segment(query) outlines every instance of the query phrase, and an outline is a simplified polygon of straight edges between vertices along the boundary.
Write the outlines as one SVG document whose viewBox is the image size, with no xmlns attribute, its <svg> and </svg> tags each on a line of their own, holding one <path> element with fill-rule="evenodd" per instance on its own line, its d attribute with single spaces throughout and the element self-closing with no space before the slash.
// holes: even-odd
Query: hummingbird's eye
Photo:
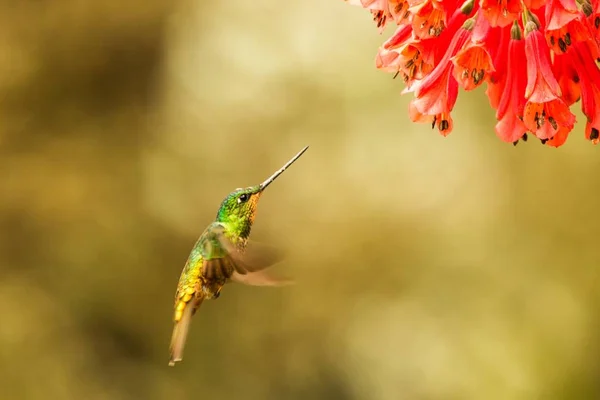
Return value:
<svg viewBox="0 0 600 400">
<path fill-rule="evenodd" d="M 242 193 L 238 198 L 238 203 L 242 203 L 248 201 L 249 197 L 250 196 L 246 193 Z"/>
</svg>

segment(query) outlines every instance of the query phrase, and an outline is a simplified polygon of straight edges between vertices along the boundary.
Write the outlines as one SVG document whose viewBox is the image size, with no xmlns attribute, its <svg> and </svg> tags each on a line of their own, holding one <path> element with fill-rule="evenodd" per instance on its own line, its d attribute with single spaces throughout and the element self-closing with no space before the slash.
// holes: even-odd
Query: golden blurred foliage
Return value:
<svg viewBox="0 0 600 400">
<path fill-rule="evenodd" d="M 408 120 L 408 96 L 401 96 L 402 83 L 374 69 L 373 57 L 382 39 L 364 11 L 337 1 L 277 2 L 270 0 L 216 2 L 148 0 L 91 2 L 67 0 L 50 2 L 14 1 L 0 5 L 0 316 L 0 399 L 262 399 L 475 400 L 600 399 L 598 348 L 598 241 L 600 222 L 593 205 L 600 194 L 595 168 L 600 168 L 599 150 L 583 139 L 583 123 L 561 149 L 546 148 L 532 140 L 514 147 L 503 143 L 493 133 L 494 117 L 481 90 L 459 96 L 453 133 L 446 138 Z M 218 301 L 205 303 L 193 322 L 183 363 L 167 368 L 174 291 L 179 273 L 196 238 L 215 215 L 222 198 L 232 189 L 261 182 L 306 144 L 312 148 L 262 197 L 252 239 L 279 245 L 290 254 L 278 270 L 297 276 L 297 286 L 279 289 L 227 286 Z"/>
</svg>

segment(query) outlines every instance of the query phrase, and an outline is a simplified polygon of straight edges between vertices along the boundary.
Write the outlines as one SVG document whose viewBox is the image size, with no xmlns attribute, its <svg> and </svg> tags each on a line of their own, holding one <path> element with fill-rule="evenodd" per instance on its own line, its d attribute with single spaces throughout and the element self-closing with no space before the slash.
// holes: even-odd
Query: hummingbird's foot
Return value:
<svg viewBox="0 0 600 400">
<path fill-rule="evenodd" d="M 220 288 L 215 294 L 214 292 L 213 299 L 218 299 L 220 296 L 220 290 L 221 292 Z"/>
</svg>

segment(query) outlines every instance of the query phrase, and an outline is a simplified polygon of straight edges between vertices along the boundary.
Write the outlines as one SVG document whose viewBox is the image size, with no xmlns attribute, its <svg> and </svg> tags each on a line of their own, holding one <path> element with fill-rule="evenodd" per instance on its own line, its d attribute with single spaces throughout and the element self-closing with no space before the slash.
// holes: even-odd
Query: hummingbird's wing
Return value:
<svg viewBox="0 0 600 400">
<path fill-rule="evenodd" d="M 245 274 L 241 274 L 236 271 L 233 272 L 231 279 L 232 281 L 243 284 L 253 286 L 266 286 L 277 287 L 291 285 L 295 282 L 291 279 L 280 277 L 272 274 L 270 270 L 262 270 L 255 272 L 250 272 Z"/>
<path fill-rule="evenodd" d="M 209 269 L 221 270 L 228 272 L 235 270 L 242 274 L 249 272 L 255 272 L 271 266 L 283 260 L 284 256 L 283 252 L 272 246 L 252 241 L 248 241 L 245 247 L 240 248 L 231 241 L 226 234 L 225 228 L 220 223 L 213 223 L 206 230 L 201 244 L 204 266 Z M 205 274 L 212 274 L 208 269 Z M 214 271 L 218 276 L 220 271 Z"/>
<path fill-rule="evenodd" d="M 225 236 L 225 229 L 220 223 L 212 223 L 204 232 L 200 245 L 203 261 L 202 269 L 201 273 L 205 278 L 210 279 L 226 280 L 230 278 L 235 269 L 234 265 L 235 263 L 233 254 L 236 250 L 234 244 Z"/>
<path fill-rule="evenodd" d="M 240 273 L 255 272 L 263 270 L 284 260 L 284 252 L 273 246 L 258 242 L 248 240 L 247 244 L 243 252 L 237 252 L 233 254 L 234 259 L 236 262 L 236 271 Z"/>
<path fill-rule="evenodd" d="M 202 274 L 208 278 L 224 278 L 249 285 L 260 286 L 280 286 L 292 283 L 290 279 L 280 278 L 264 270 L 283 260 L 284 256 L 283 252 L 272 246 L 249 240 L 244 248 L 237 247 L 227 236 L 224 227 L 220 224 L 216 223 L 207 230 L 203 247 L 204 261 Z"/>
<path fill-rule="evenodd" d="M 277 276 L 268 268 L 284 259 L 283 252 L 272 246 L 256 242 L 249 241 L 244 252 L 240 254 L 234 265 L 235 269 L 231 277 L 232 281 L 253 286 L 283 286 L 293 284 L 293 280 Z"/>
</svg>

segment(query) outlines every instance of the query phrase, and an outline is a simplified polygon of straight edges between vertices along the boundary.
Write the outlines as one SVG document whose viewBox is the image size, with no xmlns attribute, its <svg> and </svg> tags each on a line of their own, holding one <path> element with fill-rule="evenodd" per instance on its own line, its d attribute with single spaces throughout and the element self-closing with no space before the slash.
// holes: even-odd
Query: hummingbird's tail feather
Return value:
<svg viewBox="0 0 600 400">
<path fill-rule="evenodd" d="M 183 312 L 183 314 L 180 320 L 176 322 L 173 331 L 170 346 L 170 355 L 169 366 L 174 366 L 176 362 L 181 361 L 183 357 L 183 353 L 191 320 L 195 310 L 201 305 L 203 298 L 199 296 L 193 305 L 193 302 L 188 303 Z"/>
</svg>

